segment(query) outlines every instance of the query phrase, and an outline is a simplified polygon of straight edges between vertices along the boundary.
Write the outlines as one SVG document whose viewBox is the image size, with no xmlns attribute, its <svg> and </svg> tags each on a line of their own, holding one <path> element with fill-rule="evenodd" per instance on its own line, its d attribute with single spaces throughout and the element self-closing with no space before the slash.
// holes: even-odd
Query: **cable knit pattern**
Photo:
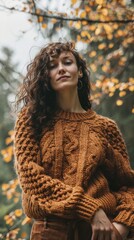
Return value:
<svg viewBox="0 0 134 240">
<path fill-rule="evenodd" d="M 98 115 L 93 111 L 89 110 L 85 113 L 73 113 L 61 111 L 56 114 L 54 129 L 44 129 L 42 138 L 39 145 L 35 140 L 33 132 L 27 117 L 26 108 L 24 108 L 19 115 L 15 127 L 15 150 L 16 160 L 15 164 L 23 194 L 22 201 L 25 213 L 30 217 L 37 219 L 41 219 L 47 215 L 55 215 L 67 218 L 74 218 L 79 217 L 90 222 L 98 208 L 103 208 L 107 215 L 113 219 L 113 221 L 124 223 L 130 228 L 130 235 L 132 235 L 134 230 L 134 191 L 132 187 L 134 186 L 134 172 L 130 166 L 126 149 L 122 136 L 115 122 L 105 117 Z"/>
</svg>

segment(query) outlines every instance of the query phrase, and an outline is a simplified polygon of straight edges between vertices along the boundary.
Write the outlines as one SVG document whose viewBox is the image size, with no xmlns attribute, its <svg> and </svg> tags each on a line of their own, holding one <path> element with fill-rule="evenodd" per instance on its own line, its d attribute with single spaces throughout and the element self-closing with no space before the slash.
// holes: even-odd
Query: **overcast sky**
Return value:
<svg viewBox="0 0 134 240">
<path fill-rule="evenodd" d="M 23 13 L 11 12 L 3 9 L 2 11 L 0 8 L 0 48 L 4 46 L 6 46 L 14 50 L 14 62 L 18 62 L 19 64 L 19 68 L 22 73 L 25 72 L 26 66 L 30 61 L 30 60 L 39 50 L 41 46 L 48 42 L 48 41 L 47 37 L 43 39 L 43 37 L 35 30 L 35 26 L 29 22 L 27 21 L 28 17 L 27 13 Z M 59 5 L 58 10 L 61 11 L 65 12 L 70 11 L 69 6 L 68 8 L 69 1 L 63 0 L 58 0 Z M 0 5 L 3 5 L 6 3 L 8 7 L 13 6 L 14 2 L 13 0 L 4 0 L 4 4 L 3 4 L 3 0 L 0 0 Z M 52 9 L 53 7 L 56 11 L 57 5 L 57 0 L 50 0 L 48 2 L 50 3 L 50 1 L 52 2 L 51 7 L 49 10 L 54 10 Z M 42 1 L 38 7 L 43 8 L 44 8 L 43 4 L 43 0 Z M 59 34 L 59 37 L 62 37 L 62 32 L 60 30 Z M 22 1 L 18 1 L 19 5 Z M 37 5 L 39 1 L 37 0 Z M 27 32 L 23 34 L 22 32 Z M 48 0 L 45 0 L 46 3 Z M 1 57 L 1 52 L 0 55 Z"/>
</svg>

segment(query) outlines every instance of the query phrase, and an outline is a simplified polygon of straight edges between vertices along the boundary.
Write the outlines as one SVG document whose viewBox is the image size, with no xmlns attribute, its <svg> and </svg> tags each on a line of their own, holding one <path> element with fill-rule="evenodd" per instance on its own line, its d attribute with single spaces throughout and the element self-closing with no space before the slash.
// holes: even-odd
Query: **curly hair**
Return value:
<svg viewBox="0 0 134 240">
<path fill-rule="evenodd" d="M 62 52 L 66 51 L 70 51 L 75 57 L 78 68 L 82 70 L 83 75 L 81 79 L 79 79 L 78 84 L 78 94 L 81 105 L 85 110 L 91 108 L 90 95 L 90 73 L 86 65 L 86 61 L 82 58 L 76 50 L 72 42 L 61 43 L 63 42 L 54 42 L 56 43 L 51 43 L 47 45 L 43 48 L 40 51 L 33 60 L 27 67 L 27 73 L 24 79 L 20 89 L 17 95 L 18 98 L 17 103 L 17 107 L 22 101 L 24 106 L 26 106 L 28 111 L 27 112 L 31 121 L 31 124 L 35 133 L 38 138 L 41 134 L 42 130 L 44 126 L 52 126 L 55 114 L 58 108 L 56 100 L 56 95 L 55 91 L 51 88 L 49 74 L 49 69 L 50 57 L 58 57 Z"/>
</svg>

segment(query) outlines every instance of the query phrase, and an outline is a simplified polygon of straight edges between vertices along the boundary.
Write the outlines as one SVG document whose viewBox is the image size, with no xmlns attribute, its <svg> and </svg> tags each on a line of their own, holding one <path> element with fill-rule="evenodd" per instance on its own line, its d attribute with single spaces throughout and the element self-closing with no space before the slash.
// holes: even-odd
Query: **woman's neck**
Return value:
<svg viewBox="0 0 134 240">
<path fill-rule="evenodd" d="M 74 94 L 74 90 L 73 92 L 69 91 L 70 92 L 58 93 L 57 96 L 57 101 L 59 108 L 65 111 L 72 112 L 77 112 L 79 113 L 86 112 L 82 107 L 80 103 L 77 91 L 76 90 Z"/>
</svg>

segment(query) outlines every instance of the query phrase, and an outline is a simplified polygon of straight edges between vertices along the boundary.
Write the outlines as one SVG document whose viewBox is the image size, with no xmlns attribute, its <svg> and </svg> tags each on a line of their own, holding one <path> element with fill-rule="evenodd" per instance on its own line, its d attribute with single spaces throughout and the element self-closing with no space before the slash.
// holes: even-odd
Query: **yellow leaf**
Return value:
<svg viewBox="0 0 134 240">
<path fill-rule="evenodd" d="M 11 135 L 9 136 L 14 135 L 14 130 L 10 130 L 9 132 L 8 130 L 8 134 Z"/>
<path fill-rule="evenodd" d="M 11 137 L 7 137 L 9 138 L 6 138 L 5 142 L 7 145 L 11 143 L 13 140 Z"/>
<path fill-rule="evenodd" d="M 113 48 L 114 44 L 112 43 L 111 42 L 108 46 L 109 48 Z"/>
<path fill-rule="evenodd" d="M 36 14 L 40 14 L 41 12 L 41 10 L 40 9 L 36 9 Z"/>
<path fill-rule="evenodd" d="M 10 162 L 12 160 L 13 152 L 13 148 L 14 147 L 10 146 L 5 149 L 1 150 L 1 154 L 2 154 L 5 162 Z"/>
<path fill-rule="evenodd" d="M 105 72 L 107 72 L 109 68 L 107 65 L 103 65 L 102 67 L 102 71 Z"/>
<path fill-rule="evenodd" d="M 20 217 L 22 214 L 22 209 L 16 209 L 14 212 L 14 213 L 16 217 Z"/>
<path fill-rule="evenodd" d="M 103 8 L 102 10 L 102 14 L 105 16 L 109 15 L 108 14 L 108 9 L 107 8 Z"/>
<path fill-rule="evenodd" d="M 91 25 L 90 27 L 89 25 L 89 29 L 92 31 L 95 31 L 96 27 L 95 25 Z"/>
<path fill-rule="evenodd" d="M 90 38 L 92 36 L 87 32 L 89 31 L 82 31 L 81 34 L 82 37 L 86 37 Z"/>
<path fill-rule="evenodd" d="M 96 55 L 96 51 L 92 51 L 89 53 L 89 57 L 95 57 Z"/>
<path fill-rule="evenodd" d="M 82 25 L 87 25 L 89 23 L 86 21 L 82 21 Z"/>
<path fill-rule="evenodd" d="M 85 11 L 88 12 L 92 11 L 91 10 L 91 9 L 87 4 L 85 7 Z"/>
<path fill-rule="evenodd" d="M 108 34 L 107 36 L 108 40 L 110 40 L 114 37 L 113 36 L 112 34 Z"/>
<path fill-rule="evenodd" d="M 116 89 L 114 85 L 113 87 L 110 87 L 110 92 L 114 93 Z"/>
<path fill-rule="evenodd" d="M 90 67 L 93 72 L 96 72 L 97 68 L 95 64 L 91 63 L 93 64 L 90 64 Z"/>
<path fill-rule="evenodd" d="M 84 10 L 82 13 L 81 11 L 80 18 L 85 18 L 86 16 L 86 12 Z"/>
<path fill-rule="evenodd" d="M 123 31 L 119 29 L 117 32 L 117 35 L 120 37 L 124 35 L 124 32 Z"/>
<path fill-rule="evenodd" d="M 20 198 L 15 197 L 17 198 L 13 198 L 14 203 L 18 203 L 19 199 Z"/>
<path fill-rule="evenodd" d="M 129 86 L 129 91 L 134 91 L 134 84 L 133 86 Z"/>
<path fill-rule="evenodd" d="M 121 100 L 117 100 L 116 103 L 117 106 L 121 106 L 123 103 L 123 101 Z"/>
<path fill-rule="evenodd" d="M 43 23 L 42 26 L 42 28 L 47 28 L 47 24 Z"/>
<path fill-rule="evenodd" d="M 81 27 L 81 22 L 79 20 L 76 24 L 75 22 L 75 27 L 76 29 L 80 29 Z"/>
<path fill-rule="evenodd" d="M 96 4 L 103 5 L 105 1 L 103 0 L 96 0 Z"/>
<path fill-rule="evenodd" d="M 118 27 L 119 27 L 117 23 L 114 23 L 113 26 L 114 29 L 118 29 Z"/>
<path fill-rule="evenodd" d="M 126 91 L 121 91 L 119 94 L 120 97 L 122 97 L 126 95 Z"/>
<path fill-rule="evenodd" d="M 79 35 L 77 35 L 77 41 L 81 41 L 81 36 Z"/>
<path fill-rule="evenodd" d="M 98 49 L 101 50 L 105 48 L 106 46 L 106 44 L 104 43 L 102 43 L 98 45 Z"/>
<path fill-rule="evenodd" d="M 54 25 L 57 21 L 57 19 L 52 19 L 51 21 Z"/>
<path fill-rule="evenodd" d="M 134 83 L 134 78 L 132 77 L 131 76 L 128 80 L 130 81 L 128 82 Z"/>
<path fill-rule="evenodd" d="M 109 95 L 111 98 L 114 94 L 114 92 L 110 92 Z"/>
<path fill-rule="evenodd" d="M 32 221 L 31 220 L 29 217 L 24 217 L 26 218 L 22 221 L 22 225 L 24 225 Z"/>
<path fill-rule="evenodd" d="M 112 82 L 117 83 L 120 81 L 116 78 L 112 77 L 111 80 Z"/>
<path fill-rule="evenodd" d="M 111 33 L 112 31 L 112 27 L 108 24 L 104 24 L 104 26 L 103 26 L 107 34 Z"/>
<path fill-rule="evenodd" d="M 21 238 L 25 239 L 27 237 L 27 233 L 26 232 L 22 232 L 21 237 Z"/>
<path fill-rule="evenodd" d="M 9 188 L 9 184 L 4 184 L 6 183 L 2 184 L 2 190 L 5 191 Z"/>
<path fill-rule="evenodd" d="M 97 27 L 95 31 L 95 35 L 99 35 L 100 34 L 102 30 L 101 27 Z"/>
<path fill-rule="evenodd" d="M 134 113 L 134 108 L 132 108 L 132 113 Z"/>
</svg>

